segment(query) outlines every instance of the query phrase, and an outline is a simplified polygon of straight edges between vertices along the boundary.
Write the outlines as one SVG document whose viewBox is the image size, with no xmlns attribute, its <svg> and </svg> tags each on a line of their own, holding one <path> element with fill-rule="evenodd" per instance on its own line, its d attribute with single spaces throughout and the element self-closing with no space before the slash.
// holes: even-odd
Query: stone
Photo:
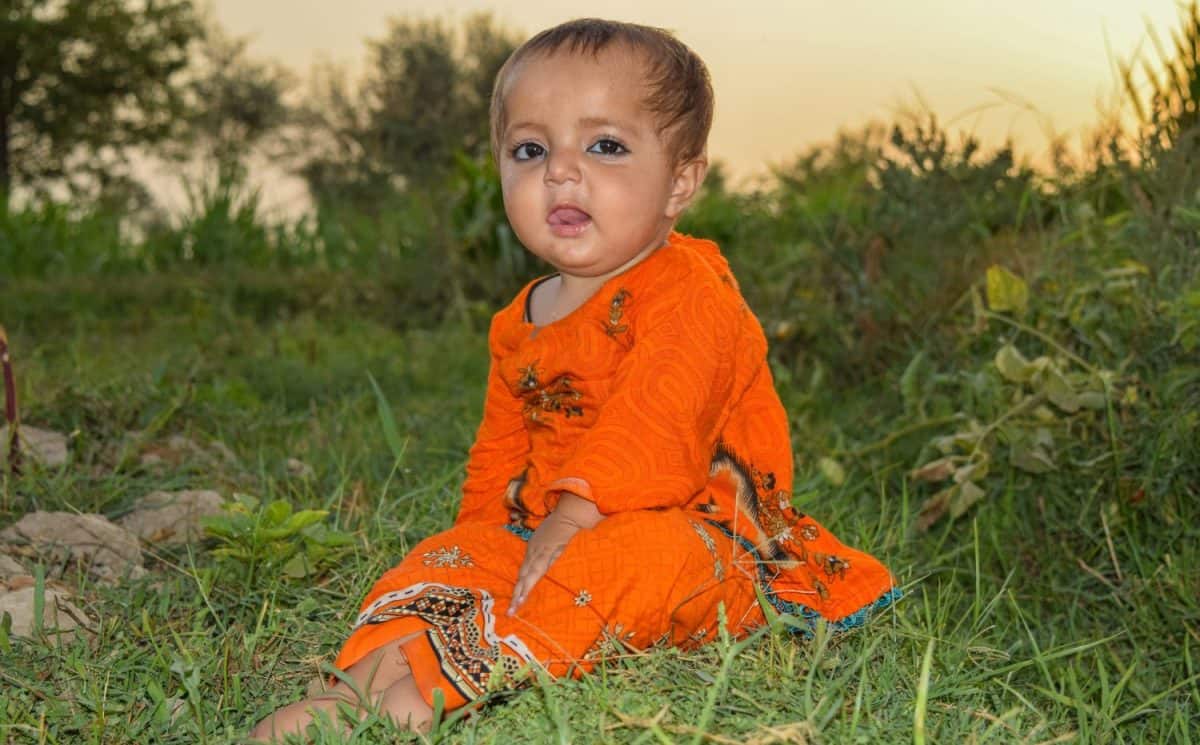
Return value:
<svg viewBox="0 0 1200 745">
<path fill-rule="evenodd" d="M 203 538 L 202 517 L 221 513 L 222 498 L 217 492 L 209 490 L 186 490 L 177 492 L 155 491 L 139 500 L 132 511 L 117 521 L 118 525 L 146 542 L 168 545 L 182 544 Z"/>
<path fill-rule="evenodd" d="M 33 557 L 55 571 L 61 571 L 74 566 L 102 581 L 113 582 L 126 577 L 136 578 L 144 575 L 140 545 L 136 536 L 99 515 L 40 511 L 25 515 L 16 523 L 0 532 L 0 552 Z"/>
<path fill-rule="evenodd" d="M 80 621 L 90 624 L 90 620 L 85 613 L 70 601 L 70 597 L 65 591 L 45 586 L 43 596 L 42 629 L 47 633 L 55 633 L 71 635 L 81 627 Z M 0 593 L 0 618 L 5 612 L 10 615 L 12 622 L 10 633 L 15 636 L 29 637 L 33 634 L 34 618 L 34 611 L 37 588 L 33 586 L 28 586 L 9 592 Z"/>
<path fill-rule="evenodd" d="M 206 447 L 183 435 L 174 434 L 159 442 L 145 442 L 145 433 L 131 430 L 126 436 L 125 441 L 118 450 L 122 452 L 130 448 L 137 449 L 139 462 L 143 467 L 152 468 L 174 467 L 189 461 L 196 461 L 204 463 L 222 463 L 236 465 L 237 457 L 229 447 L 219 440 L 214 440 Z"/>
<path fill-rule="evenodd" d="M 294 457 L 289 457 L 286 462 L 286 466 L 289 476 L 302 479 L 308 479 L 314 477 L 314 471 L 312 467 L 306 463 Z"/>
<path fill-rule="evenodd" d="M 213 440 L 209 446 L 210 450 L 216 453 L 223 460 L 230 464 L 237 464 L 237 456 L 225 443 L 219 440 Z"/>
<path fill-rule="evenodd" d="M 14 558 L 0 553 L 0 582 L 3 582 L 13 577 L 29 574 L 28 570 Z"/>
<path fill-rule="evenodd" d="M 18 431 L 21 451 L 23 458 L 44 467 L 55 468 L 66 464 L 68 460 L 68 438 L 63 434 L 22 424 Z M 0 426 L 0 460 L 6 464 L 8 459 L 9 426 Z"/>
</svg>

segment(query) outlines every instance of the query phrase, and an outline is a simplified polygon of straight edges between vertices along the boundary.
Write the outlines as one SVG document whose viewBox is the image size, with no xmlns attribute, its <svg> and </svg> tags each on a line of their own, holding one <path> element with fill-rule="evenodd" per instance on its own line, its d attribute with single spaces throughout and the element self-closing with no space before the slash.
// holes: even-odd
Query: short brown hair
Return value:
<svg viewBox="0 0 1200 745">
<path fill-rule="evenodd" d="M 714 96 L 708 71 L 700 57 L 668 31 L 654 27 L 622 22 L 586 18 L 569 21 L 538 33 L 515 50 L 497 73 L 490 105 L 490 133 L 493 156 L 499 159 L 499 139 L 505 125 L 503 98 L 505 84 L 515 67 L 523 60 L 538 55 L 549 55 L 565 48 L 570 53 L 597 55 L 614 44 L 622 44 L 643 57 L 649 94 L 644 102 L 648 109 L 660 118 L 659 134 L 668 133 L 667 146 L 679 164 L 704 155 L 712 121 Z"/>
</svg>

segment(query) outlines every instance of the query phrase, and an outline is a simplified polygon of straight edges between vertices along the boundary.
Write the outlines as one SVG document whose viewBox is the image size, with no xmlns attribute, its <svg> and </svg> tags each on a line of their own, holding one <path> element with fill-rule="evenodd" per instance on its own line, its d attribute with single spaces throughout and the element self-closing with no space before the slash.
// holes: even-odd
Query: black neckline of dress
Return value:
<svg viewBox="0 0 1200 745">
<path fill-rule="evenodd" d="M 523 318 L 524 323 L 532 324 L 531 307 L 532 296 L 535 290 L 542 284 L 558 276 L 560 273 L 555 273 L 537 280 L 531 285 L 525 298 Z"/>
</svg>

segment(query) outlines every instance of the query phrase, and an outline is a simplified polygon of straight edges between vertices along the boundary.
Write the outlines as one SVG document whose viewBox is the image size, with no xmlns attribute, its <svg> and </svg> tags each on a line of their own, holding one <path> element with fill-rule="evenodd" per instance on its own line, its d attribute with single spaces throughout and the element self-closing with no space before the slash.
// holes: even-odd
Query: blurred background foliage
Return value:
<svg viewBox="0 0 1200 745">
<path fill-rule="evenodd" d="M 397 18 L 368 46 L 368 65 L 359 80 L 334 67 L 317 68 L 304 83 L 273 63 L 251 58 L 244 40 L 230 38 L 188 0 L 19 0 L 0 15 L 0 136 L 4 193 L 0 200 L 0 311 L 8 327 L 44 331 L 80 312 L 194 311 L 199 298 L 221 298 L 235 312 L 266 319 L 303 312 L 356 313 L 401 330 L 459 324 L 482 334 L 492 313 L 543 267 L 527 256 L 506 223 L 494 165 L 488 152 L 487 105 L 494 73 L 522 36 L 483 13 L 456 22 Z M 1197 334 L 1196 236 L 1200 223 L 1199 16 L 1194 2 L 1181 13 L 1181 25 L 1155 52 L 1119 63 L 1137 129 L 1101 123 L 1086 150 L 1072 157 L 1056 152 L 1053 168 L 1035 169 L 1009 146 L 991 149 L 921 113 L 839 134 L 832 142 L 805 149 L 752 186 L 735 190 L 718 162 L 679 229 L 719 241 L 772 342 L 772 362 L 799 430 L 798 453 L 850 456 L 875 453 L 864 433 L 885 431 L 888 449 L 906 444 L 914 466 L 928 454 L 923 430 L 948 417 L 996 414 L 1018 392 L 989 363 L 1008 333 L 1046 339 L 1115 380 L 1171 370 L 1191 381 L 1171 350 L 1195 349 Z M 249 175 L 258 157 L 284 164 L 307 183 L 313 208 L 294 218 L 268 218 Z M 168 214 L 132 176 L 136 156 L 202 163 L 200 174 L 188 180 L 186 209 Z M 993 264 L 1007 267 L 1027 283 L 1033 298 L 1016 328 L 979 316 L 981 278 Z M 860 412 L 831 411 L 843 391 L 880 391 Z M 1112 410 L 1105 426 L 1112 448 Z"/>
</svg>

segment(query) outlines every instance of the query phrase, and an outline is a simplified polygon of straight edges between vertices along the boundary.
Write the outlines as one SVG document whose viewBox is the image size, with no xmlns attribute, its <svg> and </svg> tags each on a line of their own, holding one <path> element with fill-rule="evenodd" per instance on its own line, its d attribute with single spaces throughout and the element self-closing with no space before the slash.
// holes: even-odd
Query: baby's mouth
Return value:
<svg viewBox="0 0 1200 745">
<path fill-rule="evenodd" d="M 575 207 L 562 206 L 552 209 L 547 218 L 547 223 L 554 234 L 563 237 L 578 235 L 591 224 L 592 220 L 589 214 Z"/>
</svg>

